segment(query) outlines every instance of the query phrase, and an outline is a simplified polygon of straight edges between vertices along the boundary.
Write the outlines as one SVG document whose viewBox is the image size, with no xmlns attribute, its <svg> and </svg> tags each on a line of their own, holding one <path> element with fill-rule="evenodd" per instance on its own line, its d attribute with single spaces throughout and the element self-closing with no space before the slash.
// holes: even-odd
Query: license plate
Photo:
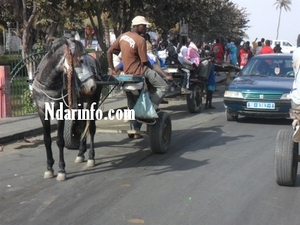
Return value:
<svg viewBox="0 0 300 225">
<path fill-rule="evenodd" d="M 275 103 L 271 103 L 259 102 L 247 102 L 247 108 L 260 109 L 275 109 Z"/>
</svg>

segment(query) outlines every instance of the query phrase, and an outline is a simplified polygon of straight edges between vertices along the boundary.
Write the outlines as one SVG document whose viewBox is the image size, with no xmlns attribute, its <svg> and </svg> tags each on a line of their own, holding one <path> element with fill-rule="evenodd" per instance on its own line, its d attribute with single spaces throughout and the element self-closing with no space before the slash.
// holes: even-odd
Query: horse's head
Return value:
<svg viewBox="0 0 300 225">
<path fill-rule="evenodd" d="M 79 88 L 82 93 L 87 94 L 93 94 L 97 88 L 94 74 L 93 73 L 91 66 L 90 56 L 86 53 L 83 44 L 79 41 L 72 41 L 74 42 L 69 41 L 69 43 L 71 47 L 71 59 L 68 60 L 68 56 L 66 56 L 67 60 L 65 60 L 65 68 L 67 73 L 73 67 L 73 71 L 76 76 L 75 85 Z M 65 53 L 68 54 L 68 52 Z"/>
</svg>

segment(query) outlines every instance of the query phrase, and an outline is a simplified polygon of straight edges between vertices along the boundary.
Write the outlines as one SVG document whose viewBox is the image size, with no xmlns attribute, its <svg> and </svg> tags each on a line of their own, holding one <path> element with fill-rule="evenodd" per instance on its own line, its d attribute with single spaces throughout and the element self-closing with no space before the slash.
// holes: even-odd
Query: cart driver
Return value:
<svg viewBox="0 0 300 225">
<path fill-rule="evenodd" d="M 291 98 L 291 108 L 294 109 L 299 109 L 300 111 L 300 46 L 298 46 L 298 47 L 293 53 L 293 67 L 294 73 L 295 79 L 294 77 L 293 87 L 290 94 Z M 292 124 L 295 132 L 294 133 L 293 138 L 294 142 L 300 142 L 300 122 L 298 119 L 294 119 L 293 123 Z"/>
<path fill-rule="evenodd" d="M 153 87 L 156 91 L 149 92 L 150 98 L 153 104 L 154 108 L 158 111 L 158 106 L 161 102 L 169 87 L 167 83 L 157 72 L 152 69 L 153 68 L 149 62 L 147 57 L 146 44 L 146 40 L 140 35 L 146 33 L 146 26 L 150 24 L 143 16 L 136 16 L 132 21 L 132 31 L 125 32 L 119 36 L 113 44 L 108 50 L 107 54 L 109 67 L 113 76 L 117 74 L 113 65 L 113 54 L 118 54 L 122 51 L 122 55 L 123 69 L 125 74 L 139 75 L 145 77 Z"/>
</svg>

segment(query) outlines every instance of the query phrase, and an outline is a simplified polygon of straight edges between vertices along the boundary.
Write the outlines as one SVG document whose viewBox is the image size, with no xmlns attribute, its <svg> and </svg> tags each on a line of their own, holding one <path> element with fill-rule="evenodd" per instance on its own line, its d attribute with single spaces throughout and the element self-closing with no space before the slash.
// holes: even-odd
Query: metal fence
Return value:
<svg viewBox="0 0 300 225">
<path fill-rule="evenodd" d="M 33 71 L 35 71 L 41 59 L 45 54 L 44 52 L 41 53 L 36 53 L 31 55 L 25 59 L 20 56 L 14 60 L 10 60 L 10 76 L 11 74 L 10 88 L 11 92 L 10 93 L 12 116 L 19 116 L 24 115 L 30 113 L 36 112 L 36 107 L 34 106 L 31 89 L 29 88 L 30 82 L 26 65 L 31 64 L 33 68 Z"/>
<path fill-rule="evenodd" d="M 8 65 L 10 68 L 10 74 L 11 78 L 10 85 L 10 94 L 11 104 L 12 116 L 19 116 L 28 114 L 36 112 L 36 108 L 34 104 L 33 99 L 31 88 L 30 89 L 29 75 L 27 71 L 27 65 L 31 63 L 33 72 L 36 70 L 42 58 L 47 52 L 39 52 L 31 55 L 25 59 L 22 59 L 22 56 L 20 54 L 6 55 L 8 58 L 3 62 L 0 57 L 0 65 Z M 102 96 L 106 96 L 110 92 L 109 97 L 112 97 L 116 95 L 120 94 L 119 87 L 115 88 L 111 93 L 110 89 L 114 87 L 110 86 L 103 86 Z M 106 74 L 108 65 L 107 64 L 106 54 L 103 54 L 97 57 L 101 65 L 102 72 Z"/>
</svg>

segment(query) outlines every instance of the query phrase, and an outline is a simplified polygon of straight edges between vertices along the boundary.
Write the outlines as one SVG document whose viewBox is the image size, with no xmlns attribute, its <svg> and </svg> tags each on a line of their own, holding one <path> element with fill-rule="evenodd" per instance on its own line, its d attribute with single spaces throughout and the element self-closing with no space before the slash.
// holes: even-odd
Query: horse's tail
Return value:
<svg viewBox="0 0 300 225">
<path fill-rule="evenodd" d="M 85 128 L 81 136 L 81 140 L 85 139 L 88 135 L 89 134 L 89 130 L 90 124 L 91 123 L 89 119 L 88 121 L 87 119 Z"/>
</svg>

